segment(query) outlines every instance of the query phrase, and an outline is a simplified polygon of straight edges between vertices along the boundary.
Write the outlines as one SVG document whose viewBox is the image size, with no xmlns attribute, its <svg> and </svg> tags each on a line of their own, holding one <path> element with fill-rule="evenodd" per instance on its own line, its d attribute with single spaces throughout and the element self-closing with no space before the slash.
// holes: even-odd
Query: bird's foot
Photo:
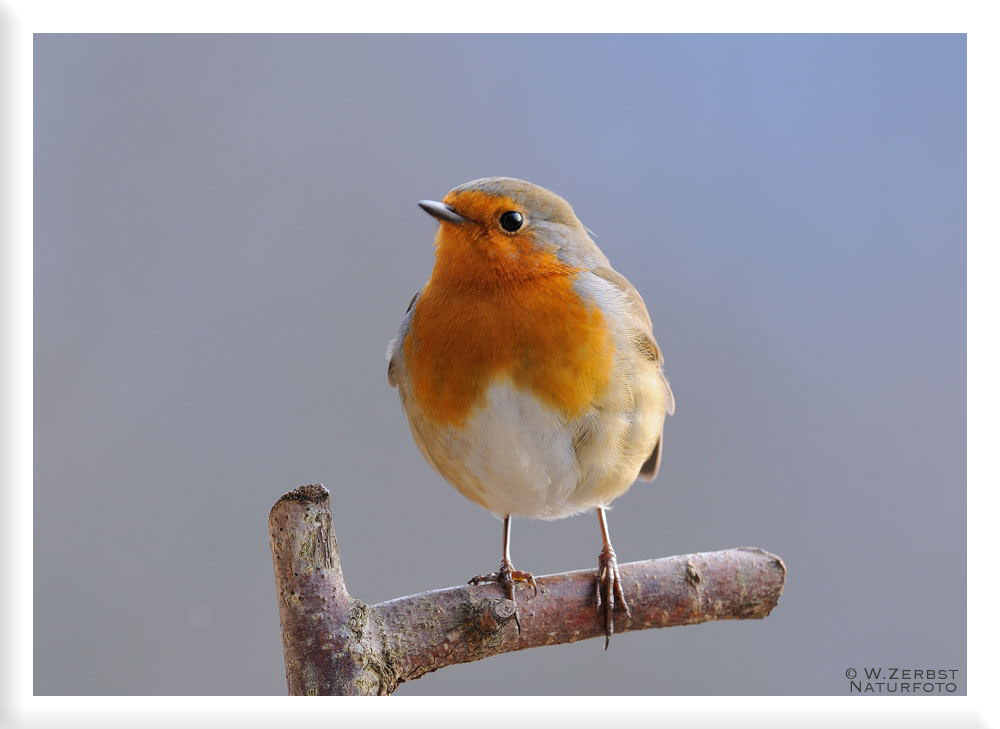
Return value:
<svg viewBox="0 0 1000 729">
<path fill-rule="evenodd" d="M 605 631 L 605 651 L 614 632 L 614 613 L 616 606 L 624 611 L 626 616 L 631 620 L 631 614 L 625 598 L 615 552 L 609 545 L 603 548 L 599 556 L 596 583 L 596 599 L 598 612 L 603 615 Z"/>
<path fill-rule="evenodd" d="M 503 588 L 506 598 L 514 602 L 516 607 L 515 589 L 516 583 L 524 583 L 530 585 L 533 589 L 533 596 L 537 596 L 537 586 L 534 576 L 530 573 L 514 569 L 512 563 L 506 559 L 501 562 L 499 569 L 495 572 L 474 577 L 469 580 L 469 584 L 479 584 L 485 582 L 496 582 Z M 518 611 L 514 611 L 514 618 L 519 633 L 522 631 Z"/>
</svg>

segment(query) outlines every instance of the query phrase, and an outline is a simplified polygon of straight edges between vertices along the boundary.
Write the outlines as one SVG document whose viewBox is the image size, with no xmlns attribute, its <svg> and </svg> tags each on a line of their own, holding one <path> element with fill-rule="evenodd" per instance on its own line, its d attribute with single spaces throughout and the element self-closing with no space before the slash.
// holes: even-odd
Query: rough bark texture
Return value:
<svg viewBox="0 0 1000 729">
<path fill-rule="evenodd" d="M 326 488 L 312 484 L 287 493 L 272 507 L 269 522 L 289 695 L 354 695 L 391 694 L 401 683 L 446 666 L 531 647 L 572 642 L 605 634 L 595 603 L 595 570 L 582 570 L 537 578 L 538 594 L 518 589 L 522 632 L 514 624 L 514 607 L 493 584 L 465 585 L 403 597 L 370 606 L 349 596 L 344 583 Z M 764 618 L 772 611 L 782 593 L 786 571 L 782 559 L 761 549 L 746 547 L 715 552 L 677 556 L 619 565 L 632 620 L 616 612 L 616 632 L 699 623 L 711 620 Z"/>
</svg>

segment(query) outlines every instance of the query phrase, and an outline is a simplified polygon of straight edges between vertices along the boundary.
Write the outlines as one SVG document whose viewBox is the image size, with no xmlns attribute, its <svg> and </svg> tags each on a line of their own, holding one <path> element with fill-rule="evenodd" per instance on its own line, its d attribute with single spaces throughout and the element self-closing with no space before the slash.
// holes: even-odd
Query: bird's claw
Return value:
<svg viewBox="0 0 1000 729">
<path fill-rule="evenodd" d="M 514 569 L 511 562 L 504 560 L 496 572 L 477 576 L 469 580 L 468 584 L 478 584 L 486 582 L 496 582 L 503 588 L 506 598 L 517 604 L 515 593 L 515 587 L 517 583 L 527 583 L 533 588 L 533 597 L 537 595 L 537 585 L 534 577 L 531 573 Z M 519 617 L 519 609 L 515 609 L 514 617 L 519 635 L 521 632 L 521 625 Z"/>
<path fill-rule="evenodd" d="M 629 607 L 625 598 L 620 574 L 615 553 L 611 546 L 606 546 L 599 555 L 596 585 L 596 600 L 598 612 L 603 614 L 605 631 L 605 651 L 609 647 L 610 639 L 614 632 L 614 611 L 617 606 L 624 611 L 627 618 L 631 621 L 631 615 Z"/>
</svg>

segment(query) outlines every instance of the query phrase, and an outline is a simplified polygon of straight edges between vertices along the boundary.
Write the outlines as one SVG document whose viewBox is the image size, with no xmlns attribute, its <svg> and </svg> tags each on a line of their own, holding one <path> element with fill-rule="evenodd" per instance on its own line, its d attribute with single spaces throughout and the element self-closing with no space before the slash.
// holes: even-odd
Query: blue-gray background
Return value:
<svg viewBox="0 0 1000 729">
<path fill-rule="evenodd" d="M 528 651 L 443 670 L 400 688 L 400 693 L 845 694 L 847 667 L 959 668 L 959 691 L 965 690 L 965 36 L 41 36 L 35 40 L 35 692 L 41 694 L 268 694 L 285 690 L 265 517 L 276 496 L 301 483 L 322 481 L 332 489 L 335 520 L 351 594 L 370 602 L 457 583 L 495 566 L 500 523 L 449 488 L 419 456 L 385 374 L 384 350 L 412 294 L 430 273 L 434 223 L 413 204 L 476 176 L 507 175 L 530 179 L 567 197 L 618 269 L 646 296 L 677 398 L 677 415 L 668 422 L 662 474 L 617 501 L 609 525 L 621 560 L 755 544 L 784 556 L 790 570 L 785 595 L 770 618 L 620 635 L 606 655 L 597 641 Z M 600 546 L 596 520 L 587 515 L 558 522 L 514 522 L 514 562 L 538 574 L 592 566 Z"/>
</svg>

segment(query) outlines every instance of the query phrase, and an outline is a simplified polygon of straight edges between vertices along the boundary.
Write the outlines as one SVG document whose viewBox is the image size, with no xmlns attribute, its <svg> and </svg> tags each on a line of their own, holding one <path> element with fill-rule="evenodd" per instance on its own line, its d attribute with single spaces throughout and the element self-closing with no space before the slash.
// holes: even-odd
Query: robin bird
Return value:
<svg viewBox="0 0 1000 729">
<path fill-rule="evenodd" d="M 502 560 L 497 572 L 473 578 L 470 583 L 497 581 L 515 603 L 515 582 L 535 586 L 532 574 L 515 569 L 510 557 L 510 523 L 513 516 L 552 520 L 596 509 L 603 543 L 598 561 L 596 602 L 603 619 L 607 646 L 613 631 L 616 606 L 631 618 L 607 526 L 606 509 L 638 479 L 653 480 L 659 469 L 664 418 L 674 411 L 673 395 L 662 369 L 663 360 L 644 301 L 633 285 L 613 268 L 564 199 L 542 187 L 518 179 L 496 177 L 474 180 L 454 188 L 440 201 L 419 201 L 419 206 L 439 221 L 435 261 L 429 280 L 410 302 L 396 337 L 389 345 L 388 383 L 397 388 L 415 441 L 424 456 L 461 494 L 503 519 Z"/>
</svg>

